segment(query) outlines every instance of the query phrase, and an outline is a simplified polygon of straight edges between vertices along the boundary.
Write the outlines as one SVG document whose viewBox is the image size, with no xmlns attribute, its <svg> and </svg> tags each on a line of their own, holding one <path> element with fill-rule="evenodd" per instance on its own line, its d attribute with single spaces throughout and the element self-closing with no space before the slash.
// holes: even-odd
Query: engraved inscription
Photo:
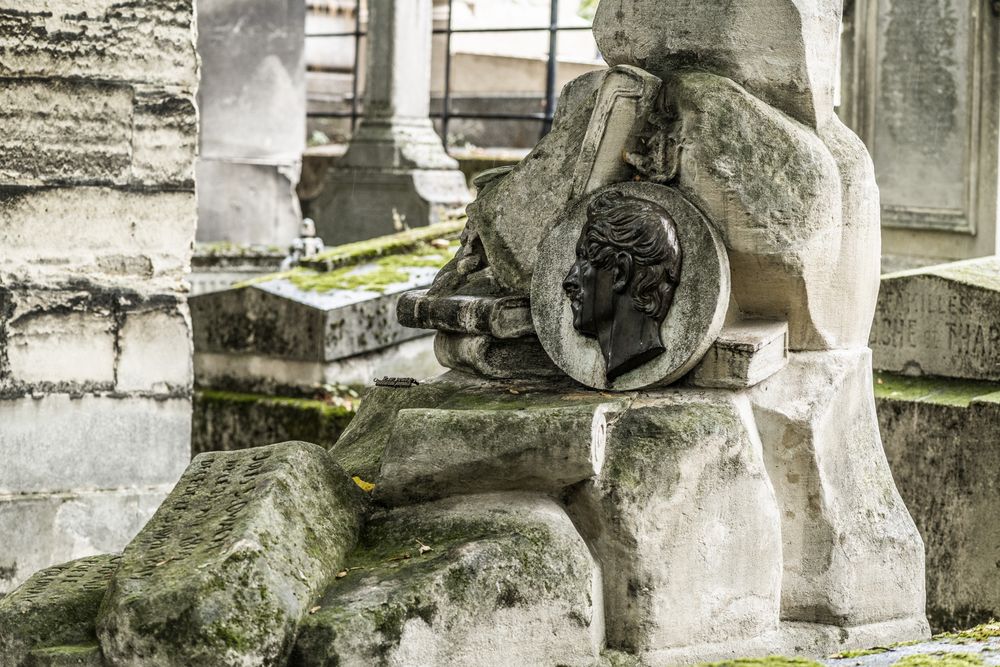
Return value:
<svg viewBox="0 0 1000 667">
<path fill-rule="evenodd" d="M 251 456 L 226 454 L 205 455 L 196 461 L 182 479 L 172 495 L 129 549 L 139 554 L 141 559 L 129 572 L 129 579 L 141 580 L 151 576 L 157 569 L 171 562 L 185 560 L 200 550 L 217 550 L 229 542 L 257 488 L 259 479 L 267 471 L 267 463 L 272 454 L 271 450 L 260 450 Z"/>
<path fill-rule="evenodd" d="M 15 593 L 17 602 L 23 605 L 34 605 L 42 602 L 51 595 L 59 601 L 68 588 L 79 592 L 92 593 L 103 591 L 107 587 L 109 579 L 118 567 L 121 559 L 118 555 L 105 555 L 85 558 L 48 568 L 32 577 Z"/>
</svg>

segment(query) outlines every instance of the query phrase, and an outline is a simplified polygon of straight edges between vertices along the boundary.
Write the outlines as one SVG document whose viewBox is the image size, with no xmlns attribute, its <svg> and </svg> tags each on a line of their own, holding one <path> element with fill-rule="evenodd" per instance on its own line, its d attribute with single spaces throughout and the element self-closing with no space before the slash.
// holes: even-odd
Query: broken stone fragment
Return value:
<svg viewBox="0 0 1000 667">
<path fill-rule="evenodd" d="M 95 620 L 110 579 L 119 566 L 120 555 L 100 555 L 80 559 L 48 568 L 36 573 L 18 588 L 0 600 L 0 665 L 7 667 L 19 667 L 34 664 L 47 664 L 29 656 L 35 649 L 49 649 L 65 645 L 96 644 Z"/>
<path fill-rule="evenodd" d="M 393 505 L 463 494 L 505 490 L 535 490 L 555 493 L 566 487 L 599 474 L 604 462 L 608 425 L 628 405 L 629 399 L 582 393 L 562 395 L 527 390 L 516 395 L 505 392 L 497 398 L 459 397 L 439 408 L 405 409 L 398 412 L 385 451 L 375 494 L 377 501 Z"/>
<path fill-rule="evenodd" d="M 125 551 L 98 615 L 97 632 L 106 660 L 115 667 L 160 665 L 173 667 L 278 664 L 286 658 L 296 627 L 310 605 L 333 579 L 356 540 L 360 521 L 359 490 L 321 447 L 298 441 L 229 453 L 214 453 L 197 456 L 160 509 Z"/>
<path fill-rule="evenodd" d="M 345 570 L 302 624 L 291 661 L 299 667 L 338 665 L 546 665 L 589 666 L 595 663 L 603 642 L 603 615 L 600 571 L 588 548 L 561 507 L 549 498 L 522 493 L 463 497 L 382 512 L 371 519 Z"/>
<path fill-rule="evenodd" d="M 638 655 L 655 665 L 694 662 L 715 650 L 706 647 L 721 643 L 736 647 L 778 628 L 781 587 L 781 531 L 778 507 L 765 465 L 749 402 L 737 393 L 709 390 L 681 390 L 640 396 L 609 430 L 605 465 L 597 480 L 579 485 L 568 498 L 568 511 L 603 565 L 608 646 Z"/>
</svg>

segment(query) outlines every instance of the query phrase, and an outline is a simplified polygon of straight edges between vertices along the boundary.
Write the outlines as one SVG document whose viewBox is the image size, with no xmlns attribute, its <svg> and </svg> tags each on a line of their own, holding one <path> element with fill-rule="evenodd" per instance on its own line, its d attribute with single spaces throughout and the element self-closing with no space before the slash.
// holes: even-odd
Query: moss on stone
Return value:
<svg viewBox="0 0 1000 667">
<path fill-rule="evenodd" d="M 933 636 L 937 640 L 945 640 L 963 642 L 983 642 L 991 639 L 1000 638 L 1000 622 L 992 620 L 989 623 L 983 624 L 967 630 L 947 633 L 943 633 Z"/>
<path fill-rule="evenodd" d="M 465 226 L 465 219 L 455 221 L 450 221 L 413 229 L 387 236 L 333 247 L 308 260 L 306 264 L 331 270 L 343 266 L 356 264 L 382 256 L 410 253 L 438 239 L 457 240 Z"/>
<path fill-rule="evenodd" d="M 953 407 L 968 407 L 973 400 L 991 400 L 992 395 L 1000 391 L 1000 384 L 989 382 L 924 376 L 915 377 L 883 372 L 875 372 L 875 396 L 879 399 L 916 402 Z"/>
<path fill-rule="evenodd" d="M 895 662 L 893 667 L 979 667 L 985 664 L 981 656 L 966 653 L 936 652 L 927 654 L 917 654 L 906 656 Z"/>
<path fill-rule="evenodd" d="M 302 291 L 325 293 L 336 290 L 362 290 L 382 293 L 391 286 L 408 282 L 411 277 L 407 269 L 422 268 L 431 268 L 440 269 L 453 257 L 458 248 L 458 241 L 454 242 L 446 248 L 438 248 L 423 246 L 406 254 L 386 256 L 361 266 L 350 265 L 328 271 L 318 271 L 302 267 L 267 278 L 283 277 Z"/>
<path fill-rule="evenodd" d="M 875 647 L 875 648 L 851 650 L 840 652 L 830 657 L 833 659 L 850 659 L 863 657 L 885 653 L 892 649 L 886 647 Z"/>
<path fill-rule="evenodd" d="M 192 455 L 210 451 L 227 451 L 291 440 L 313 442 L 328 447 L 335 442 L 349 425 L 358 407 L 358 400 L 340 400 L 335 404 L 324 400 L 276 396 L 207 389 L 195 391 L 195 417 L 192 438 Z"/>
<path fill-rule="evenodd" d="M 704 663 L 698 667 L 821 667 L 820 663 L 805 658 L 776 656 L 770 656 L 761 658 L 746 658 L 736 659 L 712 663 Z"/>
</svg>

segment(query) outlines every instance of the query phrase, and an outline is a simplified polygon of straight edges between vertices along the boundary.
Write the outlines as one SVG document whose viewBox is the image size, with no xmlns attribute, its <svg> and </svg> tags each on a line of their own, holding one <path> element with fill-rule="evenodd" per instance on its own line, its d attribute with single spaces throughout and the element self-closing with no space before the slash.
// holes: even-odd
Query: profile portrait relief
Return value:
<svg viewBox="0 0 1000 667">
<path fill-rule="evenodd" d="M 574 329 L 582 335 L 597 339 L 603 355 L 608 382 L 647 363 L 665 351 L 660 329 L 669 312 L 681 276 L 682 254 L 675 221 L 665 208 L 653 202 L 609 191 L 596 197 L 587 208 L 587 219 L 576 245 L 576 259 L 561 286 L 570 299 Z"/>
</svg>

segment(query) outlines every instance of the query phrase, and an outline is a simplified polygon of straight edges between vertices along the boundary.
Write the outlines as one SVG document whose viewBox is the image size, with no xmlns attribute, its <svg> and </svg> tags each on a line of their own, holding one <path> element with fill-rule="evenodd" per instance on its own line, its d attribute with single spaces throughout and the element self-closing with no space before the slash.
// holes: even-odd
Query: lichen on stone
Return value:
<svg viewBox="0 0 1000 667">
<path fill-rule="evenodd" d="M 895 662 L 893 667 L 981 667 L 984 663 L 983 659 L 976 655 L 968 653 L 937 652 L 928 654 L 918 654 L 906 656 Z"/>
<path fill-rule="evenodd" d="M 1000 384 L 990 382 L 925 376 L 917 377 L 907 376 L 885 372 L 875 372 L 875 398 L 880 399 L 915 402 L 954 407 L 968 407 L 973 400 L 982 397 L 986 398 L 1000 391 Z"/>
</svg>

